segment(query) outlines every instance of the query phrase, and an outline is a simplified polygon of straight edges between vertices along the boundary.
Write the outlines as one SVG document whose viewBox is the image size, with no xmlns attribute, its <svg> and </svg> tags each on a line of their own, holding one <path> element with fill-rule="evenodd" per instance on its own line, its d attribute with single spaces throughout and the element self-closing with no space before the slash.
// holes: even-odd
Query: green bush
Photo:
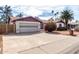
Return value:
<svg viewBox="0 0 79 59">
<path fill-rule="evenodd" d="M 48 21 L 48 22 L 45 26 L 45 31 L 51 32 L 55 30 L 56 30 L 56 24 L 52 21 Z"/>
</svg>

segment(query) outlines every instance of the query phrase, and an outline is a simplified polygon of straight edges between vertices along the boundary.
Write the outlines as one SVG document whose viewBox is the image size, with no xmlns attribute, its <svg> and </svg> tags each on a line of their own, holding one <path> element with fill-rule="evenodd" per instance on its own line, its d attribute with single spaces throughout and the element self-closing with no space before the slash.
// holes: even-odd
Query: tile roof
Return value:
<svg viewBox="0 0 79 59">
<path fill-rule="evenodd" d="M 41 22 L 42 24 L 42 21 L 38 19 L 31 16 L 27 17 L 24 17 L 13 20 L 12 22 L 21 21 L 28 21 L 37 22 Z"/>
</svg>

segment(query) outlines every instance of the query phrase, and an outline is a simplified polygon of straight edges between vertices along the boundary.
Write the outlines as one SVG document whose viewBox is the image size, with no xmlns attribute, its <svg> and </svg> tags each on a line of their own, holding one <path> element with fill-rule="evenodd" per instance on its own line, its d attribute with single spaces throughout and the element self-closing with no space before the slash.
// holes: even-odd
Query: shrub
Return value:
<svg viewBox="0 0 79 59">
<path fill-rule="evenodd" d="M 56 30 L 56 24 L 52 21 L 48 21 L 48 22 L 45 26 L 45 31 L 51 32 L 55 30 Z"/>
</svg>

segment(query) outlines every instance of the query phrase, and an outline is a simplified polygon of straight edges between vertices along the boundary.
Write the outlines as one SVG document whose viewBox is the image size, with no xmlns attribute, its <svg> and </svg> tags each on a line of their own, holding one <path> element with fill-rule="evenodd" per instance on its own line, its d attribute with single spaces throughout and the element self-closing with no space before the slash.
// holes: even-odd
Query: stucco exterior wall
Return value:
<svg viewBox="0 0 79 59">
<path fill-rule="evenodd" d="M 63 23 L 56 23 L 58 29 L 59 28 L 61 24 L 61 27 L 65 27 L 65 24 Z"/>
</svg>

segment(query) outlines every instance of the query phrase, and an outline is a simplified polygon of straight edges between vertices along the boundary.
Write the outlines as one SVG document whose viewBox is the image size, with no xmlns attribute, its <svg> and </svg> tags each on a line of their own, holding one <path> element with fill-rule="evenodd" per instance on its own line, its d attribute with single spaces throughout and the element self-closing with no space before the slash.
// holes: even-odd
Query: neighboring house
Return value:
<svg viewBox="0 0 79 59">
<path fill-rule="evenodd" d="M 75 28 L 77 25 L 77 23 L 75 22 L 69 22 L 68 25 L 69 28 Z"/>
<path fill-rule="evenodd" d="M 24 17 L 16 19 L 11 22 L 14 24 L 16 24 L 16 31 L 17 33 L 22 32 L 31 32 L 40 31 L 41 28 L 43 28 L 43 24 L 42 21 L 31 16 L 27 17 Z"/>
<path fill-rule="evenodd" d="M 55 20 L 52 18 L 48 19 L 51 20 L 55 22 L 57 27 L 57 29 L 61 29 L 65 28 L 65 24 L 64 21 L 58 18 L 55 19 Z"/>
<path fill-rule="evenodd" d="M 57 28 L 57 29 L 60 28 L 65 28 L 65 23 L 61 20 L 56 22 Z"/>
<path fill-rule="evenodd" d="M 43 27 L 45 27 L 45 25 L 49 22 L 47 21 L 52 21 L 56 23 L 57 29 L 58 30 L 65 30 L 65 26 L 66 28 L 64 21 L 60 20 L 55 20 L 51 18 L 52 19 L 46 20 L 42 20 L 43 24 Z"/>
<path fill-rule="evenodd" d="M 42 20 L 43 24 L 43 28 L 44 30 L 45 26 L 48 22 L 48 20 Z"/>
<path fill-rule="evenodd" d="M 69 22 L 68 24 L 69 28 L 74 28 L 74 29 L 79 31 L 79 22 Z"/>
</svg>

